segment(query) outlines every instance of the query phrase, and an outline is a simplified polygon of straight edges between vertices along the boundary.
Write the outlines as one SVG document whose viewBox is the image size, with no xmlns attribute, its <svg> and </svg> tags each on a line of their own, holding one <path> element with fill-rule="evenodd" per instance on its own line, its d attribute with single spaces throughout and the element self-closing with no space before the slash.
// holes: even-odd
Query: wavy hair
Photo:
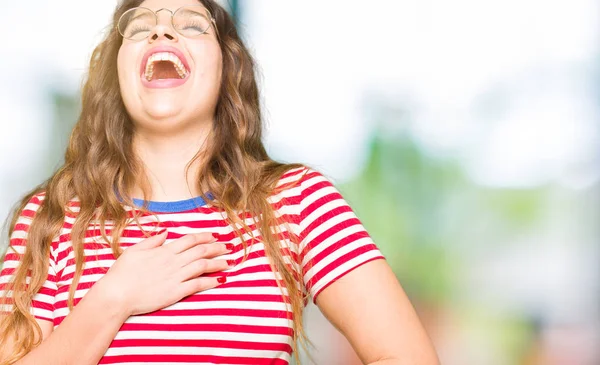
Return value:
<svg viewBox="0 0 600 365">
<path fill-rule="evenodd" d="M 71 232 L 71 240 L 75 254 L 76 272 L 69 293 L 69 306 L 72 310 L 74 294 L 84 267 L 83 239 L 88 226 L 98 220 L 103 238 L 110 244 L 116 257 L 120 256 L 119 237 L 129 218 L 120 198 L 133 205 L 127 194 L 138 183 L 147 198 L 151 194 L 146 173 L 140 160 L 134 155 L 132 146 L 134 127 L 122 100 L 117 73 L 117 55 L 123 39 L 114 26 L 125 11 L 142 3 L 142 0 L 124 0 L 117 7 L 113 16 L 113 25 L 91 56 L 88 75 L 82 90 L 82 110 L 70 137 L 63 165 L 45 182 L 26 195 L 14 212 L 8 233 L 10 238 L 14 230 L 19 214 L 34 195 L 44 192 L 45 197 L 35 216 L 28 232 L 26 250 L 5 294 L 13 305 L 12 310 L 0 323 L 0 339 L 11 339 L 16 346 L 4 363 L 11 364 L 24 356 L 41 342 L 41 329 L 30 312 L 32 300 L 47 278 L 49 249 L 52 241 L 60 232 L 70 200 L 78 199 L 80 208 Z M 291 169 L 303 165 L 277 163 L 269 157 L 262 142 L 262 123 L 254 60 L 241 40 L 229 14 L 213 0 L 199 0 L 215 18 L 216 31 L 222 54 L 223 66 L 220 91 L 215 111 L 213 128 L 205 148 L 193 158 L 199 160 L 201 167 L 196 182 L 200 192 L 211 192 L 202 197 L 226 213 L 227 218 L 246 248 L 252 239 L 244 240 L 244 236 L 253 235 L 250 227 L 238 217 L 238 212 L 248 212 L 253 215 L 273 271 L 281 275 L 283 281 L 279 284 L 286 301 L 290 303 L 293 316 L 293 350 L 298 361 L 298 343 L 306 347 L 307 341 L 302 324 L 302 312 L 306 298 L 303 281 L 282 255 L 279 227 L 281 223 L 268 199 L 282 174 Z M 110 220 L 114 224 L 109 241 L 105 228 L 105 222 Z"/>
</svg>

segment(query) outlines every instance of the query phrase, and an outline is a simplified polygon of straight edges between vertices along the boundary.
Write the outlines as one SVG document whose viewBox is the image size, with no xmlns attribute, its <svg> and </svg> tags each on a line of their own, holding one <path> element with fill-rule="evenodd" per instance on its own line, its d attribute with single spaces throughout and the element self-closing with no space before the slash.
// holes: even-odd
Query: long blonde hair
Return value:
<svg viewBox="0 0 600 365">
<path fill-rule="evenodd" d="M 71 232 L 71 239 L 75 254 L 76 272 L 69 293 L 69 307 L 72 308 L 75 289 L 82 274 L 84 261 L 83 238 L 88 227 L 94 219 L 101 222 L 101 231 L 108 242 L 103 223 L 109 220 L 114 223 L 110 243 L 116 257 L 120 255 L 119 237 L 127 222 L 127 213 L 120 198 L 131 204 L 127 194 L 136 184 L 142 184 L 144 197 L 151 196 L 148 181 L 141 163 L 135 156 L 132 149 L 133 125 L 121 98 L 117 74 L 117 55 L 123 39 L 112 25 L 105 38 L 94 50 L 90 62 L 88 75 L 82 91 L 82 111 L 70 137 L 64 164 L 44 183 L 26 195 L 15 211 L 8 234 L 12 236 L 19 214 L 34 195 L 45 192 L 45 197 L 28 231 L 26 250 L 5 295 L 12 291 L 13 310 L 0 322 L 0 341 L 11 339 L 16 344 L 6 364 L 13 364 L 41 342 L 41 329 L 30 312 L 32 299 L 42 286 L 47 277 L 50 245 L 63 226 L 66 208 L 72 199 L 77 198 L 81 207 Z M 224 211 L 240 237 L 252 231 L 235 213 L 246 211 L 259 218 L 256 223 L 273 270 L 282 276 L 282 289 L 286 289 L 293 314 L 294 340 L 293 347 L 298 361 L 298 344 L 307 344 L 302 324 L 302 312 L 305 300 L 302 280 L 290 265 L 284 261 L 277 231 L 270 228 L 281 225 L 268 199 L 282 174 L 301 165 L 276 163 L 267 154 L 262 142 L 262 124 L 254 61 L 239 37 L 234 24 L 228 13 L 213 0 L 199 0 L 213 16 L 223 57 L 223 68 L 220 93 L 216 108 L 212 136 L 204 150 L 195 157 L 200 159 L 201 168 L 197 181 L 199 191 L 212 193 L 204 199 Z M 117 7 L 113 16 L 113 25 L 125 11 L 142 3 L 142 0 L 124 0 Z M 26 285 L 28 275 L 31 281 Z"/>
</svg>

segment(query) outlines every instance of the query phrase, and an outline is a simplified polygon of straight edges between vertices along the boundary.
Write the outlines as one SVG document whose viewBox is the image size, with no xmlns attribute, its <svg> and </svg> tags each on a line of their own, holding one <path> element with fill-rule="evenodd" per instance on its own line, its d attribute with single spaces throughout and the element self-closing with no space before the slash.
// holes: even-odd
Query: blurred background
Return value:
<svg viewBox="0 0 600 365">
<path fill-rule="evenodd" d="M 417 309 L 445 365 L 600 365 L 600 126 L 600 3 L 596 0 L 456 0 L 286 1 L 264 0 L 221 1 L 235 15 L 241 33 L 258 61 L 268 134 L 266 144 L 274 159 L 310 164 L 334 180 L 386 256 Z M 30 0 L 26 2 L 6 2 L 0 15 L 0 26 L 4 35 L 0 61 L 0 219 L 4 220 L 18 198 L 46 178 L 59 166 L 68 135 L 78 115 L 80 88 L 91 52 L 109 23 L 116 1 Z M 343 337 L 334 330 L 313 306 L 307 308 L 307 329 L 315 347 L 311 355 L 317 365 L 351 365 L 360 363 Z"/>
</svg>

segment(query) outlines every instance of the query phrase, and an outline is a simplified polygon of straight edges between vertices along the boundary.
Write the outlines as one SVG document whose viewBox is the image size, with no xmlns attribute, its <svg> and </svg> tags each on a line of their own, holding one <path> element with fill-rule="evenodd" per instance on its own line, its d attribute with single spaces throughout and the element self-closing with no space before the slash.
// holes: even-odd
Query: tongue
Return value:
<svg viewBox="0 0 600 365">
<path fill-rule="evenodd" d="M 154 63 L 152 80 L 165 79 L 180 79 L 179 73 L 175 70 L 175 66 L 171 62 L 167 61 L 159 61 Z"/>
</svg>

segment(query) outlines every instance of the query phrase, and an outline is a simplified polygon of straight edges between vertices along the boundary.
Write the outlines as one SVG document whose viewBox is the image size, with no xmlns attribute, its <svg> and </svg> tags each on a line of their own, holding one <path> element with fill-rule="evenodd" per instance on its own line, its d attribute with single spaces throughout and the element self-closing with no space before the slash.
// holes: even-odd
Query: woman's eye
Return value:
<svg viewBox="0 0 600 365">
<path fill-rule="evenodd" d="M 185 24 L 182 29 L 187 30 L 192 30 L 203 31 L 204 29 L 201 24 L 197 23 L 187 23 L 189 24 Z"/>
<path fill-rule="evenodd" d="M 133 35 L 137 34 L 138 33 L 148 31 L 148 28 L 146 27 L 137 26 L 139 27 L 134 27 L 130 29 L 129 33 Z"/>
<path fill-rule="evenodd" d="M 210 25 L 209 21 L 205 18 L 201 16 L 189 16 L 184 18 L 177 21 L 176 28 L 181 31 L 183 31 L 190 35 L 201 34 L 207 30 Z"/>
</svg>

